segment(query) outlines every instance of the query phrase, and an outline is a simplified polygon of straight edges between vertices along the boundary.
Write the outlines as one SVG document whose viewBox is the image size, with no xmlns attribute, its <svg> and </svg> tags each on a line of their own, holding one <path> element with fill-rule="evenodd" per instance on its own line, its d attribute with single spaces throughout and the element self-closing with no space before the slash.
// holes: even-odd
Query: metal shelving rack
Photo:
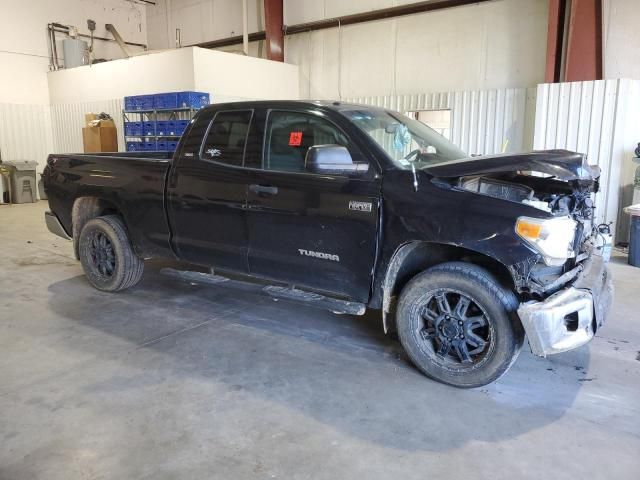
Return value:
<svg viewBox="0 0 640 480">
<path fill-rule="evenodd" d="M 200 108 L 188 107 L 180 107 L 182 108 L 159 109 L 133 110 L 122 110 L 123 126 L 126 122 L 137 121 L 142 123 L 147 122 L 167 121 L 176 120 L 191 120 Z M 157 132 L 153 135 L 127 135 L 125 130 L 125 145 L 132 139 L 139 139 L 142 143 L 149 139 L 153 139 L 153 143 L 157 146 L 159 139 L 164 139 L 169 141 L 173 140 L 177 141 L 182 135 L 158 135 Z M 134 115 L 139 115 L 138 119 L 131 120 Z M 164 118 L 159 117 L 160 114 Z"/>
</svg>

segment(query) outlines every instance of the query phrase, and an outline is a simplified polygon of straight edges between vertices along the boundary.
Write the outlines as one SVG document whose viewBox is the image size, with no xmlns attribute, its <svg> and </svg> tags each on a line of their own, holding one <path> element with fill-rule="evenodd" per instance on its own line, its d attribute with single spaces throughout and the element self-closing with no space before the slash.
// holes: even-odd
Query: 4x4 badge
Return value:
<svg viewBox="0 0 640 480">
<path fill-rule="evenodd" d="M 349 209 L 351 210 L 367 212 L 371 212 L 372 210 L 372 203 L 368 202 L 354 201 L 350 201 L 349 204 Z"/>
</svg>

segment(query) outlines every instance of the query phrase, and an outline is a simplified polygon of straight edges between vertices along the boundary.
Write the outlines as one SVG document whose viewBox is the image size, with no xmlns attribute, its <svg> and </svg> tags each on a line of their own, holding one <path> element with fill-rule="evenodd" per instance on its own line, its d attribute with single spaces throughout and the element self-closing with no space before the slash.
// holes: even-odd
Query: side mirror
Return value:
<svg viewBox="0 0 640 480">
<path fill-rule="evenodd" d="M 350 154 L 346 147 L 339 145 L 330 144 L 328 145 L 318 145 L 310 147 L 306 153 L 305 162 L 305 169 L 307 172 L 323 174 L 350 174 L 368 171 L 369 164 L 363 163 L 354 163 Z"/>
</svg>

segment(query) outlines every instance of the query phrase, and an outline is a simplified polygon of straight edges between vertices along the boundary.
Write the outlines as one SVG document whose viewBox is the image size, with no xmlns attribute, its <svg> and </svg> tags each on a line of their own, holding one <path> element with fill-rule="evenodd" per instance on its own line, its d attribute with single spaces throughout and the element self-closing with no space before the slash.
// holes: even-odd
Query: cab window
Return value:
<svg viewBox="0 0 640 480">
<path fill-rule="evenodd" d="M 266 129 L 263 158 L 263 169 L 270 170 L 293 172 L 304 172 L 306 153 L 310 147 L 320 145 L 335 145 L 348 146 L 348 139 L 339 129 L 330 122 L 320 117 L 311 114 L 298 112 L 274 111 L 269 113 Z"/>
<path fill-rule="evenodd" d="M 211 123 L 204 142 L 201 153 L 201 159 L 239 166 L 243 166 L 243 161 L 246 142 L 253 111 L 247 110 L 245 111 L 234 111 L 218 112 Z"/>
</svg>

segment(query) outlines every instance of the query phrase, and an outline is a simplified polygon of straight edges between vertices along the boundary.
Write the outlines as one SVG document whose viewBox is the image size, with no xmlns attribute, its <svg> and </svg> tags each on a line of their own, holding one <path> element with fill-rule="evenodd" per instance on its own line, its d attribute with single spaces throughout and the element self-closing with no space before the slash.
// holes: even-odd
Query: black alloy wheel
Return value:
<svg viewBox="0 0 640 480">
<path fill-rule="evenodd" d="M 435 361 L 454 368 L 458 367 L 467 368 L 481 363 L 491 349 L 492 339 L 491 329 L 486 314 L 476 301 L 461 292 L 449 289 L 442 289 L 425 299 L 420 312 L 422 323 L 419 333 L 425 344 L 425 350 Z"/>
</svg>

